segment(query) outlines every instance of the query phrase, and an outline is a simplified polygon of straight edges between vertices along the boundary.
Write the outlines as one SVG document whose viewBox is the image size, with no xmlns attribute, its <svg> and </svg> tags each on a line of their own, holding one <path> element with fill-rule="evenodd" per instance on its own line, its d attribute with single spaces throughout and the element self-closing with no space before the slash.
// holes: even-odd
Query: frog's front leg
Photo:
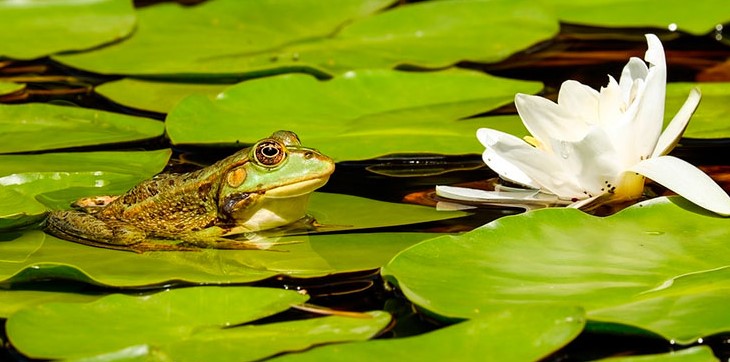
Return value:
<svg viewBox="0 0 730 362">
<path fill-rule="evenodd" d="M 201 248 L 225 249 L 244 250 L 259 250 L 265 248 L 257 243 L 243 240 L 227 239 L 223 236 L 241 234 L 250 230 L 240 227 L 235 227 L 231 229 L 218 226 L 212 226 L 201 230 L 189 232 L 178 236 L 177 239 L 181 240 L 180 247 L 191 246 Z"/>
</svg>

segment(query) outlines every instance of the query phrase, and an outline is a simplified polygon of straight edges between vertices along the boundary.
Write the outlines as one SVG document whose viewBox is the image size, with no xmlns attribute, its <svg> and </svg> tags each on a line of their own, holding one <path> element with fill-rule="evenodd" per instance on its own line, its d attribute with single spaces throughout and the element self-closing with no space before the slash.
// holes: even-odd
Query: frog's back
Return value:
<svg viewBox="0 0 730 362">
<path fill-rule="evenodd" d="M 201 176 L 200 171 L 187 174 L 161 174 L 152 179 L 142 182 L 108 205 L 101 211 L 99 216 L 106 218 L 112 218 L 131 223 L 158 236 L 169 236 L 188 231 L 198 230 L 210 225 L 216 221 L 217 209 L 217 203 L 215 196 L 217 186 L 211 181 Z"/>
</svg>

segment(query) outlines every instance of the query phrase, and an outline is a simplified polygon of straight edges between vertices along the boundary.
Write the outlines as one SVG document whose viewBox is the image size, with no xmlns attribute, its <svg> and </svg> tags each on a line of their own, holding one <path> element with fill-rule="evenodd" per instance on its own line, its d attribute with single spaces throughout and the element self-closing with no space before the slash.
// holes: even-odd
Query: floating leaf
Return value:
<svg viewBox="0 0 730 362">
<path fill-rule="evenodd" d="M 23 84 L 8 82 L 0 81 L 0 95 L 10 94 L 23 89 L 25 88 L 25 85 Z"/>
<path fill-rule="evenodd" d="M 384 339 L 365 342 L 338 344 L 320 347 L 304 353 L 283 355 L 275 361 L 372 361 L 375 355 L 379 361 L 535 361 L 545 357 L 566 344 L 577 336 L 584 327 L 584 312 L 577 307 L 561 307 L 519 308 L 506 309 L 418 336 L 395 339 Z"/>
<path fill-rule="evenodd" d="M 659 198 L 630 207 L 615 215 L 604 218 L 590 216 L 574 209 L 546 209 L 505 217 L 460 236 L 447 236 L 425 241 L 400 253 L 383 270 L 384 275 L 399 285 L 408 299 L 426 309 L 443 316 L 469 318 L 510 305 L 529 303 L 568 303 L 583 306 L 592 320 L 627 324 L 648 330 L 681 343 L 691 342 L 699 337 L 730 330 L 730 316 L 723 312 L 730 301 L 730 265 L 726 257 L 730 251 L 730 219 L 710 215 L 681 198 Z"/>
<path fill-rule="evenodd" d="M 696 346 L 690 348 L 666 353 L 649 355 L 643 355 L 627 356 L 601 359 L 600 362 L 661 362 L 665 361 L 676 362 L 716 362 L 720 361 L 714 356 L 712 349 L 707 346 Z"/>
<path fill-rule="evenodd" d="M 540 83 L 504 79 L 470 71 L 456 70 L 428 73 L 416 73 L 381 70 L 355 71 L 328 81 L 319 81 L 310 76 L 301 74 L 285 75 L 249 81 L 231 87 L 214 99 L 199 95 L 190 96 L 178 104 L 166 118 L 167 133 L 175 144 L 237 142 L 252 143 L 278 129 L 288 129 L 296 132 L 305 144 L 319 149 L 336 160 L 369 158 L 390 153 L 425 152 L 451 154 L 481 153 L 483 148 L 474 136 L 477 128 L 487 126 L 483 120 L 461 119 L 511 103 L 516 92 L 534 93 L 542 88 Z M 496 123 L 510 123 L 524 130 L 517 116 L 507 116 L 508 121 L 500 117 L 494 117 Z"/>
<path fill-rule="evenodd" d="M 0 34 L 0 57 L 4 56 L 17 59 L 32 59 L 67 50 L 79 50 L 93 47 L 125 37 L 132 31 L 136 22 L 131 0 L 50 1 L 35 0 L 0 2 L 0 14 L 3 30 Z"/>
<path fill-rule="evenodd" d="M 105 97 L 123 105 L 134 108 L 162 113 L 167 113 L 184 98 L 190 95 L 197 94 L 201 94 L 212 98 L 231 85 L 225 84 L 176 83 L 172 82 L 161 82 L 149 81 L 126 78 L 116 81 L 111 81 L 95 87 L 95 91 Z"/>
<path fill-rule="evenodd" d="M 30 249 L 34 244 L 19 246 L 20 242 L 36 239 L 42 243 L 42 247 L 21 263 L 14 261 L 0 261 L 0 280 L 7 282 L 21 282 L 57 278 L 111 286 L 129 287 L 156 284 L 179 280 L 196 283 L 218 284 L 223 283 L 246 283 L 265 279 L 278 275 L 288 275 L 298 277 L 316 277 L 337 273 L 376 269 L 382 266 L 396 253 L 432 236 L 424 233 L 398 233 L 319 235 L 289 237 L 278 241 L 295 243 L 274 247 L 272 251 L 262 250 L 245 251 L 231 250 L 202 250 L 198 252 L 150 252 L 141 254 L 91 247 L 55 238 L 37 231 L 23 232 L 23 239 L 16 239 L 8 246 L 23 250 Z"/>
<path fill-rule="evenodd" d="M 292 305 L 303 303 L 308 297 L 294 291 L 269 288 L 239 287 L 198 287 L 169 290 L 146 296 L 110 295 L 89 303 L 48 303 L 24 309 L 10 316 L 6 325 L 7 335 L 14 347 L 28 357 L 54 359 L 108 352 L 135 345 L 173 343 L 225 327 L 252 321 L 284 311 Z"/>
<path fill-rule="evenodd" d="M 726 101 L 730 95 L 730 83 L 669 83 L 667 87 L 667 97 L 665 117 L 667 124 L 687 98 L 691 88 L 698 87 L 702 93 L 701 101 L 696 111 L 689 122 L 687 129 L 683 136 L 689 138 L 730 138 L 730 104 Z"/>
<path fill-rule="evenodd" d="M 682 0 L 637 0 L 633 1 L 617 0 L 603 0 L 599 1 L 587 0 L 548 0 L 545 4 L 552 4 L 559 19 L 564 22 L 584 24 L 594 26 L 620 27 L 624 28 L 631 27 L 638 28 L 653 27 L 661 29 L 678 30 L 685 31 L 697 35 L 702 35 L 714 30 L 715 26 L 730 21 L 730 13 L 719 9 L 726 9 L 727 3 L 723 0 L 709 0 L 689 2 Z"/>
<path fill-rule="evenodd" d="M 384 312 L 370 312 L 359 317 L 350 317 L 334 316 L 297 321 L 245 326 L 220 330 L 207 330 L 180 341 L 162 345 L 129 347 L 123 350 L 88 358 L 81 358 L 74 361 L 85 362 L 138 361 L 141 357 L 146 360 L 189 361 L 210 360 L 213 355 L 216 360 L 245 361 L 259 360 L 279 353 L 302 350 L 317 344 L 363 340 L 370 338 L 384 328 L 391 319 L 389 314 Z"/>
<path fill-rule="evenodd" d="M 89 302 L 99 298 L 103 295 L 86 293 L 79 287 L 59 287 L 57 282 L 52 283 L 44 283 L 43 290 L 23 289 L 0 289 L 0 318 L 7 318 L 12 314 L 21 309 L 50 302 Z"/>
<path fill-rule="evenodd" d="M 64 208 L 79 196 L 87 196 L 91 194 L 118 193 L 124 191 L 139 182 L 161 171 L 165 166 L 170 155 L 170 149 L 154 151 L 68 153 L 58 153 L 31 155 L 0 155 L 0 221 L 0 230 L 31 224 L 39 220 L 49 207 Z M 65 197 L 57 197 L 56 191 L 65 193 Z"/>
<path fill-rule="evenodd" d="M 251 1 L 218 0 L 187 8 L 168 4 L 147 7 L 138 11 L 139 24 L 135 35 L 123 43 L 90 52 L 55 57 L 59 61 L 71 66 L 99 73 L 156 76 L 241 76 L 253 76 L 302 70 L 318 74 L 334 74 L 353 69 L 387 67 L 405 64 L 429 67 L 444 67 L 462 60 L 496 62 L 537 42 L 551 38 L 558 32 L 558 23 L 554 16 L 531 0 L 472 0 L 436 1 L 398 6 L 374 15 L 367 16 L 394 2 L 392 0 L 348 1 Z"/>
<path fill-rule="evenodd" d="M 163 123 L 150 119 L 125 115 L 97 110 L 66 106 L 58 106 L 46 104 L 31 103 L 15 105 L 0 105 L 0 153 L 21 152 L 44 150 L 122 142 L 158 137 L 162 135 L 164 131 Z"/>
</svg>

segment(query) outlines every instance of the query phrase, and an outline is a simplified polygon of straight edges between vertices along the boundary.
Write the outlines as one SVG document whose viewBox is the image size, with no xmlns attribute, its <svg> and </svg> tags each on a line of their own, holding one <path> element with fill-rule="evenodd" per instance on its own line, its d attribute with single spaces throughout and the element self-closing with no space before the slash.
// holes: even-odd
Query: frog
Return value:
<svg viewBox="0 0 730 362">
<path fill-rule="evenodd" d="M 257 249 L 256 244 L 236 239 L 231 236 L 278 228 L 305 218 L 309 197 L 313 191 L 325 185 L 334 171 L 335 163 L 331 158 L 312 148 L 304 147 L 295 132 L 281 130 L 207 167 L 185 173 L 162 173 L 140 183 L 120 195 L 106 195 L 83 198 L 73 203 L 71 209 L 51 211 L 45 221 L 45 232 L 63 239 L 105 248 L 140 252 L 174 250 L 194 250 L 202 248 L 237 249 Z"/>
</svg>

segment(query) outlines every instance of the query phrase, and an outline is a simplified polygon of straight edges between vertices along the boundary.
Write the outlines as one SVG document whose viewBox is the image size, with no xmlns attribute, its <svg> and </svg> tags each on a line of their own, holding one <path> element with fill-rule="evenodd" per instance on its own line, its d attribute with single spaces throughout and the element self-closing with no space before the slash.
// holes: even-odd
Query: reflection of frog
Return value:
<svg viewBox="0 0 730 362">
<path fill-rule="evenodd" d="M 296 134 L 286 131 L 278 131 L 271 136 L 206 168 L 184 174 L 161 174 L 136 186 L 121 196 L 88 198 L 75 202 L 82 210 L 52 211 L 46 222 L 46 231 L 59 237 L 83 243 L 110 248 L 139 251 L 158 250 L 179 250 L 194 247 L 229 248 L 256 248 L 249 243 L 223 238 L 225 236 L 273 228 L 291 223 L 304 217 L 309 193 L 324 185 L 334 170 L 334 161 L 313 149 L 302 147 Z"/>
</svg>

